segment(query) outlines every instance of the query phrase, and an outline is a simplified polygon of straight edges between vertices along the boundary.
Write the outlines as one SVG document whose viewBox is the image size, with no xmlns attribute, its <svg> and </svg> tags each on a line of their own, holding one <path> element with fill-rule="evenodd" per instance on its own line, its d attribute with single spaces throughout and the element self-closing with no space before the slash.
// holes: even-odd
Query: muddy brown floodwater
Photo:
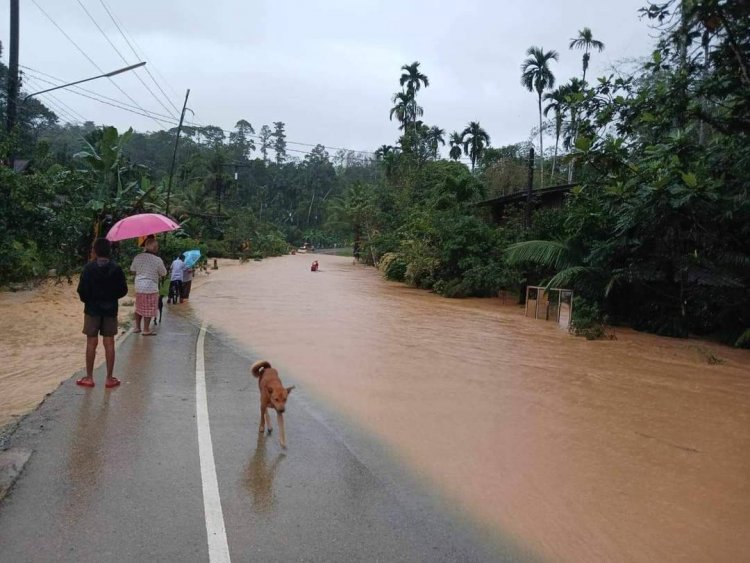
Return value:
<svg viewBox="0 0 750 563">
<path fill-rule="evenodd" d="M 591 342 L 570 336 L 550 323 L 525 318 L 521 309 L 492 300 L 450 300 L 383 280 L 376 270 L 352 265 L 351 259 L 318 255 L 320 272 L 309 272 L 312 257 L 297 254 L 216 273 L 191 301 L 201 316 L 263 356 L 290 371 L 299 383 L 354 419 L 388 445 L 412 469 L 488 527 L 503 531 L 543 558 L 570 561 L 746 561 L 750 547 L 750 353 L 703 342 L 668 339 L 622 330 L 616 340 Z M 711 353 L 724 362 L 717 365 L 707 363 Z"/>
</svg>

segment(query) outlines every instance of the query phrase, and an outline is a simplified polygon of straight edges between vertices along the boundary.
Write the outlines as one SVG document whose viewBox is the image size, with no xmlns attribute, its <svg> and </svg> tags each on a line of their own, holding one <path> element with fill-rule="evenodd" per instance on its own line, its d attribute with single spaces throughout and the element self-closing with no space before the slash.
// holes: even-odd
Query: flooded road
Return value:
<svg viewBox="0 0 750 563">
<path fill-rule="evenodd" d="M 592 342 L 571 337 L 551 324 L 524 318 L 522 310 L 493 300 L 449 300 L 383 280 L 375 270 L 351 265 L 351 259 L 317 255 L 321 271 L 310 273 L 311 255 L 282 257 L 218 272 L 191 298 L 192 306 L 202 317 L 277 366 L 307 392 L 337 409 L 389 446 L 406 465 L 485 526 L 502 531 L 544 558 L 571 561 L 631 560 L 738 561 L 750 551 L 750 397 L 750 353 L 693 341 L 680 341 L 618 330 L 617 340 Z M 706 358 L 712 353 L 724 363 L 709 366 Z"/>
</svg>

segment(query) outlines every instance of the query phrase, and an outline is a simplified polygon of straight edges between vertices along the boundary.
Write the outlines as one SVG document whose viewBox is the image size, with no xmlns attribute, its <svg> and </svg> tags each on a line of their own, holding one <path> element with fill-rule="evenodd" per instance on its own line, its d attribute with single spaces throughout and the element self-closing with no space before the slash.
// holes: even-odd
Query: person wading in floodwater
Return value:
<svg viewBox="0 0 750 563">
<path fill-rule="evenodd" d="M 83 333 L 87 336 L 86 359 L 86 376 L 75 381 L 79 386 L 94 387 L 93 371 L 100 333 L 104 345 L 106 361 L 106 374 L 105 387 L 110 388 L 120 385 L 120 381 L 113 376 L 115 357 L 114 338 L 118 331 L 118 299 L 129 293 L 124 272 L 111 258 L 111 246 L 109 241 L 103 238 L 97 238 L 92 246 L 94 259 L 85 266 L 81 275 L 77 291 L 81 300 L 84 304 L 84 320 Z"/>
</svg>

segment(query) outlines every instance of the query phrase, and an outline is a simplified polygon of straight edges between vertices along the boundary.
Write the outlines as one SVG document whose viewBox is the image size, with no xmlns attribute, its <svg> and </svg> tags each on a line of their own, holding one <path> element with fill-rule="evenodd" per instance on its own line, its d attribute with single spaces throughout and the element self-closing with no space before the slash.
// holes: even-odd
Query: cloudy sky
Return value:
<svg viewBox="0 0 750 563">
<path fill-rule="evenodd" d="M 605 52 L 593 54 L 589 75 L 602 73 L 621 61 L 649 54 L 654 35 L 637 13 L 646 0 L 538 0 L 531 2 L 500 0 L 275 0 L 21 0 L 20 63 L 24 68 L 27 92 L 49 87 L 41 73 L 70 81 L 126 66 L 105 35 L 130 64 L 137 59 L 106 11 L 108 6 L 158 82 L 158 87 L 144 71 L 137 71 L 152 93 L 131 72 L 113 78 L 120 89 L 103 78 L 83 86 L 117 101 L 166 116 L 177 113 L 172 105 L 181 107 L 186 88 L 191 88 L 189 104 L 196 122 L 231 129 L 237 120 L 246 119 L 257 129 L 278 120 L 286 122 L 288 140 L 365 150 L 395 142 L 398 128 L 387 118 L 402 64 L 420 60 L 431 86 L 419 94 L 425 121 L 450 131 L 462 129 L 470 120 L 478 120 L 490 134 L 494 146 L 527 140 L 537 119 L 535 96 L 520 87 L 520 66 L 529 45 L 558 50 L 561 59 L 552 68 L 559 82 L 581 74 L 581 52 L 568 50 L 569 40 L 585 25 L 607 46 Z M 43 100 L 62 108 L 70 120 L 83 118 L 100 123 L 145 130 L 164 128 L 165 124 L 61 90 Z M 7 48 L 8 2 L 1 2 L 0 36 Z"/>
</svg>

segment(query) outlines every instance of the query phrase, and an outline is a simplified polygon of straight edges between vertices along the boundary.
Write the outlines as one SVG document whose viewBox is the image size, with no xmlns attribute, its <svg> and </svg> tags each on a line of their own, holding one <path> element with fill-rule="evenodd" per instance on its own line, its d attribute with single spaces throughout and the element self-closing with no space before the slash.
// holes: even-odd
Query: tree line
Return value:
<svg viewBox="0 0 750 563">
<path fill-rule="evenodd" d="M 710 334 L 738 347 L 750 345 L 750 206 L 746 181 L 750 154 L 750 15 L 744 3 L 733 0 L 672 0 L 648 5 L 641 11 L 657 38 L 651 57 L 628 68 L 590 80 L 590 58 L 606 46 L 586 26 L 575 33 L 566 47 L 582 51 L 581 74 L 558 84 L 553 68 L 561 53 L 532 45 L 520 59 L 520 86 L 535 96 L 538 146 L 533 163 L 533 186 L 568 185 L 570 192 L 561 208 L 534 207 L 529 224 L 523 206 L 506 206 L 501 218 L 491 216 L 481 202 L 527 186 L 530 142 L 493 148 L 489 134 L 472 115 L 463 130 L 450 133 L 426 120 L 430 112 L 419 104 L 423 88 L 434 87 L 418 60 L 402 66 L 388 117 L 397 124 L 397 139 L 369 154 L 340 151 L 332 155 L 320 144 L 304 154 L 289 149 L 282 121 L 256 128 L 241 118 L 230 132 L 214 126 L 187 126 L 178 155 L 170 212 L 184 226 L 171 245 L 199 245 L 212 255 L 259 256 L 282 253 L 307 240 L 317 245 L 356 244 L 364 261 L 378 266 L 386 276 L 451 297 L 495 295 L 500 289 L 522 293 L 526 283 L 570 287 L 576 291 L 574 329 L 595 336 L 603 323 L 624 324 L 665 335 Z M 166 183 L 175 131 L 123 132 L 89 123 L 60 125 L 52 111 L 41 103 L 28 107 L 17 131 L 2 135 L 0 150 L 34 157 L 27 172 L 0 171 L 4 194 L 0 206 L 0 281 L 27 277 L 51 267 L 72 269 L 80 265 L 92 237 L 124 215 L 149 210 L 166 211 Z"/>
</svg>

